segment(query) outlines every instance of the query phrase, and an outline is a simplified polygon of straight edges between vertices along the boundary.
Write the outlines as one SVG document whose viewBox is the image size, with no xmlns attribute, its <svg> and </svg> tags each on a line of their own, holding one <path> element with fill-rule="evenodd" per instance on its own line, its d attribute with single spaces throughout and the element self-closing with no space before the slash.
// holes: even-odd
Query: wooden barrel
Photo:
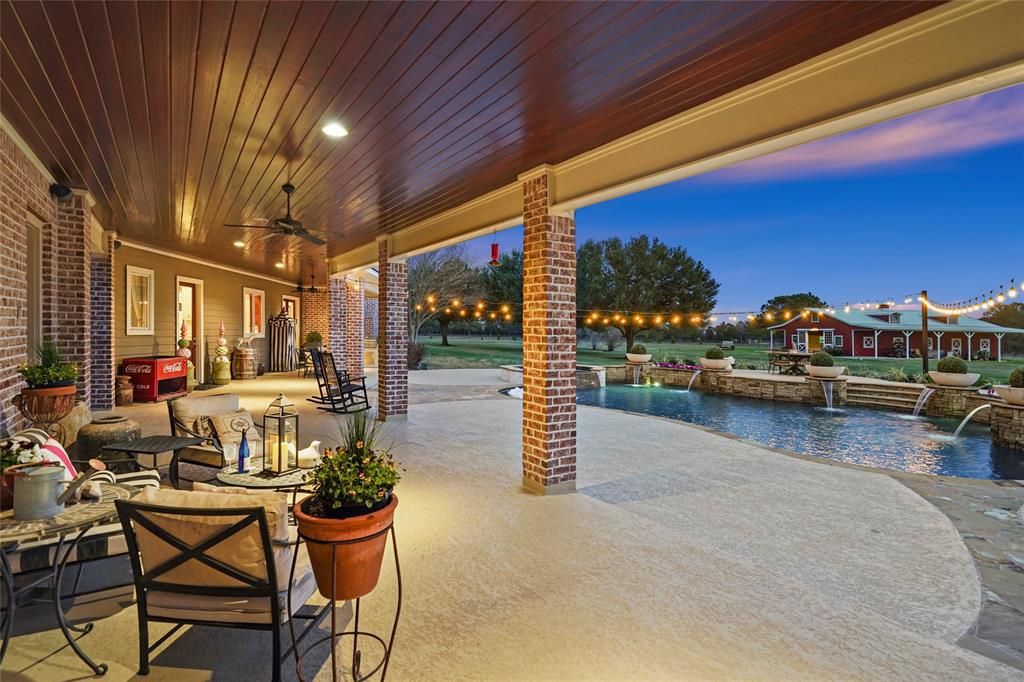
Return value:
<svg viewBox="0 0 1024 682">
<path fill-rule="evenodd" d="M 234 350 L 232 365 L 232 377 L 237 380 L 256 379 L 258 364 L 257 359 L 256 350 L 251 348 L 238 348 Z"/>
</svg>

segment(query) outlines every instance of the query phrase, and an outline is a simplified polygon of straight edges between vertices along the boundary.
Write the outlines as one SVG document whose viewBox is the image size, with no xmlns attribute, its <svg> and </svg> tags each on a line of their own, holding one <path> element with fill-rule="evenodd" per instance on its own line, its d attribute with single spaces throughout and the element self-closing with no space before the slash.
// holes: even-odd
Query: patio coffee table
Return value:
<svg viewBox="0 0 1024 682">
<path fill-rule="evenodd" d="M 219 471 L 216 476 L 217 480 L 224 485 L 271 491 L 292 491 L 292 507 L 297 500 L 297 496 L 307 481 L 312 469 L 299 469 L 276 476 L 270 476 L 262 474 L 263 458 L 253 458 L 250 462 L 248 471 L 240 474 L 237 469 L 237 462 L 230 464 Z"/>
<path fill-rule="evenodd" d="M 173 452 L 168 472 L 171 483 L 174 488 L 179 488 L 178 463 L 179 452 L 185 448 L 204 444 L 206 440 L 201 438 L 158 435 L 145 437 L 130 441 L 122 441 L 105 445 L 103 450 L 108 451 L 128 453 L 134 456 L 143 455 L 150 455 L 153 459 L 153 465 L 151 469 L 157 469 L 156 462 L 156 455 L 166 452 Z"/>
<path fill-rule="evenodd" d="M 49 592 L 54 606 L 57 623 L 66 640 L 78 657 L 97 675 L 106 674 L 107 664 L 94 662 L 80 647 L 77 639 L 93 630 L 93 622 L 81 626 L 68 623 L 61 596 L 63 575 L 69 559 L 75 552 L 79 543 L 90 528 L 110 522 L 118 517 L 114 501 L 120 499 L 131 499 L 139 490 L 125 485 L 100 482 L 101 500 L 84 500 L 67 506 L 64 511 L 52 518 L 40 520 L 15 520 L 11 510 L 0 513 L 0 566 L 5 592 L 6 610 L 1 628 L 0 662 L 4 658 L 13 628 L 18 596 L 43 585 Z M 24 544 L 33 544 L 45 540 L 56 540 L 53 564 L 44 575 L 16 588 L 8 553 L 17 552 Z"/>
</svg>

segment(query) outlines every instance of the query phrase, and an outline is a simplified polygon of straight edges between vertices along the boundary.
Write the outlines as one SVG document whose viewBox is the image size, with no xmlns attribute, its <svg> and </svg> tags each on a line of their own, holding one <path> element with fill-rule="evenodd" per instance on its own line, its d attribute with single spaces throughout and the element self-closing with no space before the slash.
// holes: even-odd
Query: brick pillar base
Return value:
<svg viewBox="0 0 1024 682">
<path fill-rule="evenodd" d="M 114 328 L 114 303 L 113 280 L 114 256 L 114 234 L 107 234 L 104 238 L 104 253 L 93 254 L 91 264 L 91 408 L 97 410 L 108 410 L 113 408 L 115 403 L 115 358 L 113 332 Z"/>
<path fill-rule="evenodd" d="M 365 345 L 363 323 L 363 290 L 361 282 L 356 278 L 331 278 L 329 292 L 330 309 L 329 316 L 331 348 L 339 368 L 343 368 L 353 377 L 359 377 L 364 375 L 363 354 Z"/>
<path fill-rule="evenodd" d="M 550 207 L 550 178 L 545 168 L 522 176 L 524 197 L 523 328 L 523 486 L 542 495 L 575 491 L 576 467 L 576 276 L 575 225 L 573 217 L 553 214 Z"/>
<path fill-rule="evenodd" d="M 408 277 L 406 262 L 392 259 L 390 251 L 390 238 L 378 239 L 379 259 L 378 303 L 379 308 L 378 355 L 378 409 L 377 418 L 384 421 L 404 417 L 408 410 Z"/>
</svg>

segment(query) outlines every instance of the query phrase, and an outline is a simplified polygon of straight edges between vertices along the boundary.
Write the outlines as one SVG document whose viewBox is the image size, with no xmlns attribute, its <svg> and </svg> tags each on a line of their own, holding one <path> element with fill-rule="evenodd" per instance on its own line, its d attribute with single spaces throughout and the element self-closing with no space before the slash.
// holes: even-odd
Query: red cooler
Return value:
<svg viewBox="0 0 1024 682">
<path fill-rule="evenodd" d="M 133 397 L 135 402 L 155 402 L 178 397 L 187 394 L 187 360 L 181 357 L 173 356 L 169 357 L 128 358 L 123 361 L 122 373 L 131 377 L 133 388 Z"/>
</svg>

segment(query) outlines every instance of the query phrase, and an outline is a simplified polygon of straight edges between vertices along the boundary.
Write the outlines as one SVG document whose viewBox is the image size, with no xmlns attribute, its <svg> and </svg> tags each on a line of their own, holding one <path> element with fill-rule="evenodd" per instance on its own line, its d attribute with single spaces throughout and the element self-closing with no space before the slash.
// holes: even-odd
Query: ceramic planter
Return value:
<svg viewBox="0 0 1024 682">
<path fill-rule="evenodd" d="M 697 358 L 701 366 L 706 369 L 719 370 L 724 370 L 731 369 L 734 360 L 730 357 L 719 359 L 703 358 Z"/>
<path fill-rule="evenodd" d="M 73 410 L 77 389 L 76 384 L 72 381 L 66 385 L 33 388 L 23 388 L 17 398 L 16 404 L 26 417 L 36 424 L 51 424 L 58 421 L 66 416 Z"/>
<path fill-rule="evenodd" d="M 831 379 L 835 379 L 842 375 L 846 368 L 845 366 L 835 366 L 827 367 L 808 365 L 806 368 L 810 376 L 816 378 Z"/>
<path fill-rule="evenodd" d="M 1013 387 L 1006 385 L 997 385 L 993 387 L 997 395 L 1003 400 L 1012 405 L 1019 406 L 1024 406 L 1024 387 Z"/>
<path fill-rule="evenodd" d="M 225 385 L 230 383 L 231 379 L 231 366 L 229 362 L 212 362 L 212 383 L 219 385 Z"/>
<path fill-rule="evenodd" d="M 320 594 L 326 598 L 338 601 L 355 599 L 370 593 L 377 584 L 387 541 L 388 533 L 383 531 L 391 525 L 398 502 L 397 496 L 392 494 L 389 503 L 381 509 L 362 515 L 339 519 L 314 517 L 301 510 L 305 500 L 295 503 L 293 510 L 299 532 L 306 538 L 325 542 L 356 541 L 334 546 L 334 590 L 332 594 L 332 545 L 307 542 L 306 545 Z"/>
<path fill-rule="evenodd" d="M 929 371 L 929 376 L 936 385 L 943 386 L 965 388 L 974 385 L 981 376 L 977 373 L 951 373 L 936 371 Z"/>
<path fill-rule="evenodd" d="M 626 358 L 628 362 L 636 364 L 641 364 L 651 362 L 652 354 L 640 354 L 626 353 Z"/>
</svg>

